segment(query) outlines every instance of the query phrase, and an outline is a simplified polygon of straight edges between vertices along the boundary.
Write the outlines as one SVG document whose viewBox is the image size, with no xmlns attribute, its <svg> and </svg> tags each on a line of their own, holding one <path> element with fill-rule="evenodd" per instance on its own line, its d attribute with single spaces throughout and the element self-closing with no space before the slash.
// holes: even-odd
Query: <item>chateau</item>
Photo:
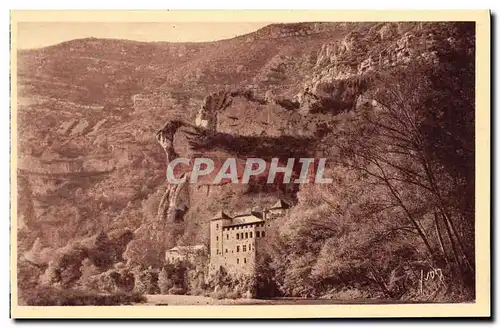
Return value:
<svg viewBox="0 0 500 328">
<path fill-rule="evenodd" d="M 222 267 L 231 275 L 245 275 L 254 273 L 255 266 L 259 251 L 262 247 L 266 237 L 266 231 L 271 220 L 276 217 L 284 215 L 289 207 L 287 203 L 280 200 L 269 209 L 259 212 L 252 212 L 248 214 L 242 214 L 231 217 L 223 212 L 219 212 L 210 222 L 210 257 L 209 274 L 213 274 Z"/>
</svg>

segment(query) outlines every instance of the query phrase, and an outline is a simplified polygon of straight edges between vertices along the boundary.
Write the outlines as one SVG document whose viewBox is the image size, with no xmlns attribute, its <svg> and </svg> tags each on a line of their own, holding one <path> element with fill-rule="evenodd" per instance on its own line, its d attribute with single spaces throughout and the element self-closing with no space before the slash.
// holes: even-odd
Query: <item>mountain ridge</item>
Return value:
<svg viewBox="0 0 500 328">
<path fill-rule="evenodd" d="M 128 228 L 134 235 L 122 257 L 129 266 L 142 264 L 140 254 L 147 253 L 153 267 L 163 258 L 163 251 L 177 244 L 207 243 L 208 233 L 206 219 L 221 210 L 264 207 L 283 197 L 302 208 L 316 201 L 312 186 L 303 186 L 299 188 L 271 187 L 258 183 L 251 185 L 190 185 L 174 186 L 165 181 L 166 166 L 171 155 L 191 157 L 217 153 L 243 160 L 257 150 L 269 157 L 278 153 L 280 157 L 304 155 L 314 157 L 331 156 L 328 149 L 343 141 L 332 137 L 339 131 L 356 130 L 356 116 L 381 106 L 374 101 L 378 78 L 391 74 L 400 77 L 413 66 L 436 67 L 442 53 L 464 48 L 468 41 L 458 37 L 460 30 L 437 24 L 372 22 L 368 23 L 319 23 L 273 24 L 248 34 L 229 39 L 202 43 L 145 43 L 132 41 L 97 39 L 74 40 L 45 48 L 19 52 L 18 121 L 26 122 L 19 126 L 19 154 L 30 158 L 40 167 L 40 156 L 96 160 L 89 166 L 111 162 L 114 169 L 101 176 L 69 179 L 24 175 L 19 187 L 20 197 L 19 215 L 23 222 L 19 244 L 20 254 L 32 249 L 35 242 L 51 249 L 62 248 L 102 232 L 111 233 Z M 181 122 L 179 130 L 169 131 L 169 123 Z M 162 130 L 167 135 L 159 145 L 157 136 Z M 36 230 L 44 226 L 54 230 L 53 234 Z"/>
</svg>

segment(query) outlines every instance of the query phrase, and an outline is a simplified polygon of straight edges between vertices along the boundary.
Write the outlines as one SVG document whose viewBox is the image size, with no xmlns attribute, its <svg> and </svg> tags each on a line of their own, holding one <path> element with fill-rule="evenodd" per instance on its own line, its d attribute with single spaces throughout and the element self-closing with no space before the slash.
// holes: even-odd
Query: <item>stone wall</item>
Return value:
<svg viewBox="0 0 500 328">
<path fill-rule="evenodd" d="M 210 243 L 211 247 L 209 272 L 214 273 L 222 266 L 231 276 L 252 275 L 255 273 L 256 260 L 259 246 L 265 235 L 265 222 L 224 227 L 220 230 L 222 220 L 219 221 L 212 221 L 210 228 Z M 219 223 L 219 230 L 215 227 Z"/>
</svg>

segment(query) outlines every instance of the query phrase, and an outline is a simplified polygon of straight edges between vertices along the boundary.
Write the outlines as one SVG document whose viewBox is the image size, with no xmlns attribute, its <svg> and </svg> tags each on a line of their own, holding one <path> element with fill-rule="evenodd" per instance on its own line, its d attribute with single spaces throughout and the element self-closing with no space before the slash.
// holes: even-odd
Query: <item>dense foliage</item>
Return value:
<svg viewBox="0 0 500 328">
<path fill-rule="evenodd" d="M 299 204 L 288 217 L 279 220 L 269 251 L 273 260 L 271 264 L 279 288 L 285 295 L 302 296 L 338 295 L 350 290 L 359 297 L 371 297 L 425 299 L 453 301 L 470 300 L 474 298 L 475 271 L 474 254 L 474 26 L 455 25 L 446 35 L 460 35 L 461 44 L 441 49 L 439 54 L 440 66 L 416 65 L 377 74 L 373 77 L 367 98 L 373 100 L 356 111 L 339 115 L 322 140 L 325 147 L 320 153 L 328 156 L 333 184 L 303 187 L 299 194 Z"/>
<path fill-rule="evenodd" d="M 155 45 L 150 52 L 145 44 L 125 43 L 121 48 L 118 41 L 81 40 L 21 54 L 26 63 L 19 70 L 22 79 L 38 68 L 44 78 L 48 76 L 65 83 L 74 76 L 65 69 L 71 66 L 82 87 L 69 90 L 69 95 L 42 79 L 26 80 L 25 97 L 51 96 L 41 102 L 48 110 L 30 104 L 20 109 L 20 120 L 35 122 L 20 131 L 21 152 L 58 161 L 61 154 L 73 158 L 113 159 L 115 169 L 103 175 L 76 176 L 73 180 L 44 179 L 27 174 L 19 179 L 19 215 L 24 223 L 19 232 L 18 284 L 29 305 L 49 289 L 61 300 L 40 298 L 41 304 L 110 304 L 100 293 L 123 295 L 148 294 L 180 294 L 209 295 L 216 298 L 295 296 L 299 297 L 372 298 L 450 301 L 470 301 L 474 299 L 475 271 L 474 191 L 475 43 L 473 23 L 368 23 L 364 24 L 341 24 L 314 37 L 304 37 L 301 43 L 279 38 L 272 43 L 259 33 L 256 42 L 243 38 L 202 45 Z M 333 184 L 300 186 L 292 190 L 294 205 L 287 215 L 274 220 L 258 259 L 256 276 L 231 277 L 223 269 L 207 278 L 207 256 L 191 262 L 164 263 L 165 250 L 179 244 L 208 243 L 208 220 L 215 211 L 258 205 L 253 197 L 258 192 L 260 200 L 274 202 L 276 194 L 257 186 L 192 187 L 187 197 L 189 208 L 182 221 L 164 222 L 158 214 L 164 190 L 165 157 L 153 138 L 162 121 L 175 115 L 192 125 L 198 99 L 219 88 L 224 80 L 236 91 L 253 82 L 256 91 L 232 92 L 239 97 L 219 118 L 227 130 L 188 141 L 179 148 L 193 148 L 196 154 L 210 153 L 216 141 L 221 149 L 241 158 L 263 156 L 327 158 L 327 175 L 333 178 Z M 174 89 L 177 103 L 171 108 L 132 109 L 131 96 L 148 88 Z M 93 123 L 106 118 L 98 133 L 55 135 L 51 123 L 73 119 L 74 112 Z M 98 112 L 76 106 L 70 113 L 58 101 L 79 101 L 89 93 L 106 103 L 106 109 Z M 90 52 L 101 59 L 76 65 L 70 51 Z M 105 88 L 96 87 L 95 80 L 84 71 L 91 67 L 98 72 Z M 294 95 L 302 90 L 302 97 L 312 99 L 308 113 Z M 72 298 L 65 290 L 88 290 L 95 294 Z M 409 62 L 397 57 L 405 52 L 424 53 L 430 58 L 416 55 Z M 114 65 L 102 59 L 117 57 L 119 51 L 123 60 Z M 371 70 L 359 74 L 358 67 L 368 60 Z M 137 81 L 122 89 L 124 75 Z M 394 65 L 378 67 L 393 54 Z M 108 42 L 114 45 L 105 51 L 98 45 Z M 144 59 L 140 51 L 152 53 Z M 304 81 L 315 86 L 302 88 Z M 140 63 L 136 73 L 129 72 Z M 118 96 L 119 103 L 109 104 Z"/>
</svg>

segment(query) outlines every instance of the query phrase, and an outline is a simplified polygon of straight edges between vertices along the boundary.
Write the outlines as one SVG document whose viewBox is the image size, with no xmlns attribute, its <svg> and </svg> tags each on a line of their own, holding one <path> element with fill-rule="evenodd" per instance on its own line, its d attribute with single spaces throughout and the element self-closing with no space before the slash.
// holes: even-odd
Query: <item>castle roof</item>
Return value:
<svg viewBox="0 0 500 328">
<path fill-rule="evenodd" d="M 264 220 L 252 214 L 247 214 L 245 215 L 238 216 L 234 218 L 233 219 L 231 225 L 230 223 L 231 226 L 245 224 L 249 224 L 253 223 L 264 222 Z"/>
<path fill-rule="evenodd" d="M 224 227 L 243 225 L 251 224 L 255 223 L 264 222 L 263 212 L 268 212 L 266 211 L 277 209 L 286 209 L 290 208 L 290 204 L 289 204 L 281 199 L 279 199 L 276 203 L 267 210 L 262 211 L 258 211 L 254 210 L 250 211 L 236 213 L 233 217 L 231 217 L 222 211 L 219 211 L 211 220 L 211 221 L 224 219 L 232 221 L 229 223 L 223 224 Z"/>
<path fill-rule="evenodd" d="M 260 222 L 264 222 L 263 217 L 260 213 L 256 212 L 246 213 L 241 213 L 237 214 L 233 217 L 228 216 L 228 215 L 221 211 L 211 219 L 211 221 L 225 219 L 231 221 L 222 225 L 225 227 L 243 225 L 251 224 Z"/>
<path fill-rule="evenodd" d="M 229 220 L 233 219 L 230 217 L 222 211 L 219 211 L 211 220 L 211 221 L 223 219 L 231 219 Z"/>
</svg>

